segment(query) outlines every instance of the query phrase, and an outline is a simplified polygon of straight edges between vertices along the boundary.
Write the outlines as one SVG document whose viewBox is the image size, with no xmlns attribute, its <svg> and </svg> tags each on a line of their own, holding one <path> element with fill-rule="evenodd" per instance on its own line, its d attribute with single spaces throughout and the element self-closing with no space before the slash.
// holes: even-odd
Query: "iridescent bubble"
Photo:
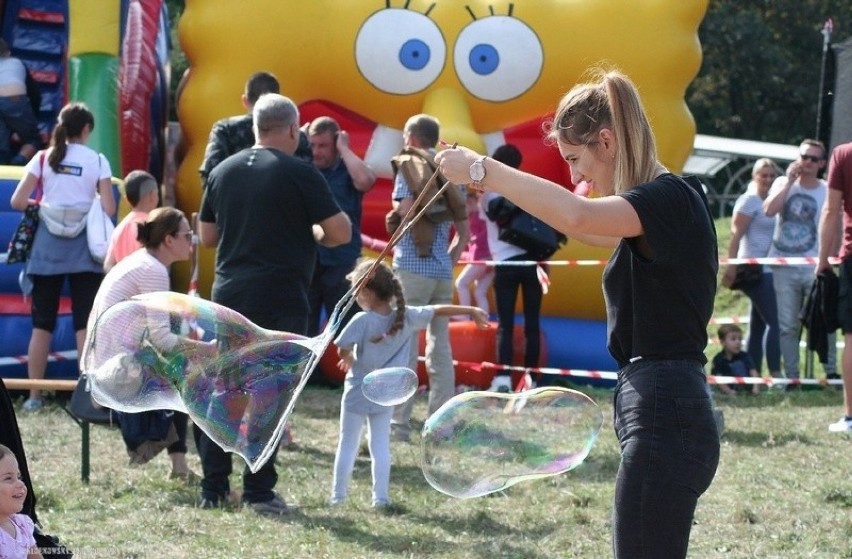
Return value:
<svg viewBox="0 0 852 559">
<path fill-rule="evenodd" d="M 362 380 L 361 391 L 367 399 L 375 403 L 385 406 L 393 406 L 405 402 L 416 392 L 418 385 L 418 379 L 416 373 L 407 367 L 388 367 L 369 372 Z"/>
<path fill-rule="evenodd" d="M 602 412 L 594 401 L 584 394 L 563 387 L 544 387 L 519 393 L 469 392 L 455 396 L 426 420 L 422 434 L 422 470 L 427 481 L 437 490 L 457 498 L 472 498 L 505 489 L 521 481 L 553 476 L 575 468 L 586 458 L 597 438 L 603 422 Z"/>
<path fill-rule="evenodd" d="M 138 412 L 157 409 L 171 409 L 184 412 L 218 445 L 243 457 L 252 471 L 257 471 L 271 455 L 278 443 L 297 397 L 330 340 L 331 332 L 312 338 L 260 328 L 235 311 L 208 301 L 175 293 L 151 293 L 116 304 L 99 316 L 89 337 L 81 359 L 82 368 L 90 377 L 93 398 L 102 405 L 125 412 Z"/>
</svg>

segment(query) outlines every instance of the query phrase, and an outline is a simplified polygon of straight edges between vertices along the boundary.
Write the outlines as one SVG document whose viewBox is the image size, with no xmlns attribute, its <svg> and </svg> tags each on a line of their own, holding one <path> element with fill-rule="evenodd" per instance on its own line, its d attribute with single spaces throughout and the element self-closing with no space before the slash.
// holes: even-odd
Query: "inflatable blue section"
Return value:
<svg viewBox="0 0 852 559">
<path fill-rule="evenodd" d="M 23 264 L 6 264 L 4 260 L 0 265 L 0 358 L 26 356 L 32 328 L 28 307 L 22 300 L 23 295 L 20 288 L 18 278 L 22 270 Z M 18 178 L 8 178 L 21 174 L 22 167 L 0 167 L 0 183 L 0 242 L 4 253 L 13 234 L 21 218 L 21 212 L 13 209 L 9 205 L 10 199 L 18 182 Z M 76 349 L 76 341 L 70 312 L 59 315 L 51 346 L 51 352 L 64 352 Z M 77 360 L 63 360 L 49 363 L 46 374 L 46 378 L 77 378 Z M 0 364 L 0 376 L 26 378 L 27 374 L 25 364 L 6 365 Z M 114 182 L 114 194 L 119 201 L 120 192 Z M 69 294 L 67 281 L 62 293 L 66 298 Z"/>
<path fill-rule="evenodd" d="M 587 320 L 556 317 L 541 317 L 541 329 L 547 341 L 548 360 L 546 366 L 554 368 L 608 372 L 618 371 L 617 364 L 606 349 L 606 321 Z M 568 381 L 580 384 L 587 384 L 599 387 L 612 387 L 616 383 L 610 380 L 588 379 L 577 377 L 567 377 Z"/>
<path fill-rule="evenodd" d="M 67 50 L 68 22 L 68 0 L 11 0 L 6 2 L 3 11 L 2 36 L 10 46 L 13 55 L 21 60 L 27 68 L 36 85 L 40 99 L 39 109 L 37 113 L 40 131 L 45 139 L 48 137 L 59 111 L 64 104 L 65 58 Z"/>
</svg>

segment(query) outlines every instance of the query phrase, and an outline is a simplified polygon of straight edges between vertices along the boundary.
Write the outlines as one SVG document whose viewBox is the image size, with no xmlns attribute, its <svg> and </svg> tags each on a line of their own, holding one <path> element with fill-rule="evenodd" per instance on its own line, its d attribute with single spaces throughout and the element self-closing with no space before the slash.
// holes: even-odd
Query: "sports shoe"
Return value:
<svg viewBox="0 0 852 559">
<path fill-rule="evenodd" d="M 496 375 L 493 379 L 488 391 L 494 392 L 507 393 L 512 391 L 511 381 L 510 377 L 503 375 Z"/>
<path fill-rule="evenodd" d="M 271 500 L 260 502 L 249 502 L 245 503 L 246 507 L 251 509 L 257 514 L 263 516 L 281 516 L 286 515 L 292 512 L 293 508 L 287 505 L 281 496 L 275 493 Z"/>
<path fill-rule="evenodd" d="M 843 432 L 852 431 L 852 417 L 845 416 L 836 422 L 829 425 L 827 429 L 831 432 Z"/>
<path fill-rule="evenodd" d="M 23 410 L 29 412 L 37 411 L 43 408 L 43 400 L 39 399 L 27 399 L 24 403 L 22 407 Z"/>
</svg>

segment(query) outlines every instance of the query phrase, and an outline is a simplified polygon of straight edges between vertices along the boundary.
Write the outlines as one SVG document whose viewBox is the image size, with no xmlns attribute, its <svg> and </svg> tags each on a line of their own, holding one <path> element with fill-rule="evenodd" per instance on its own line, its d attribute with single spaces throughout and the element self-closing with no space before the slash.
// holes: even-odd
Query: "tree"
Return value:
<svg viewBox="0 0 852 559">
<path fill-rule="evenodd" d="M 851 27 L 837 18 L 852 14 L 852 0 L 711 0 L 698 33 L 705 57 L 698 75 L 687 91 L 687 102 L 695 117 L 699 133 L 781 143 L 796 144 L 806 137 L 815 137 L 823 44 L 822 27 L 828 17 L 834 17 L 834 37 L 843 40 Z"/>
</svg>

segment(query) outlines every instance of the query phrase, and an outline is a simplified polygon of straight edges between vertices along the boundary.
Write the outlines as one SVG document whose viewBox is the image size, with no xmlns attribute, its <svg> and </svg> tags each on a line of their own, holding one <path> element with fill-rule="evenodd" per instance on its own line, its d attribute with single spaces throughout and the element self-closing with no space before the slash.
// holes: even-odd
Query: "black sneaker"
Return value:
<svg viewBox="0 0 852 559">
<path fill-rule="evenodd" d="M 288 505 L 281 496 L 275 493 L 271 500 L 260 502 L 246 502 L 245 506 L 249 508 L 259 515 L 264 516 L 281 516 L 286 515 L 292 512 L 294 508 Z"/>
</svg>

